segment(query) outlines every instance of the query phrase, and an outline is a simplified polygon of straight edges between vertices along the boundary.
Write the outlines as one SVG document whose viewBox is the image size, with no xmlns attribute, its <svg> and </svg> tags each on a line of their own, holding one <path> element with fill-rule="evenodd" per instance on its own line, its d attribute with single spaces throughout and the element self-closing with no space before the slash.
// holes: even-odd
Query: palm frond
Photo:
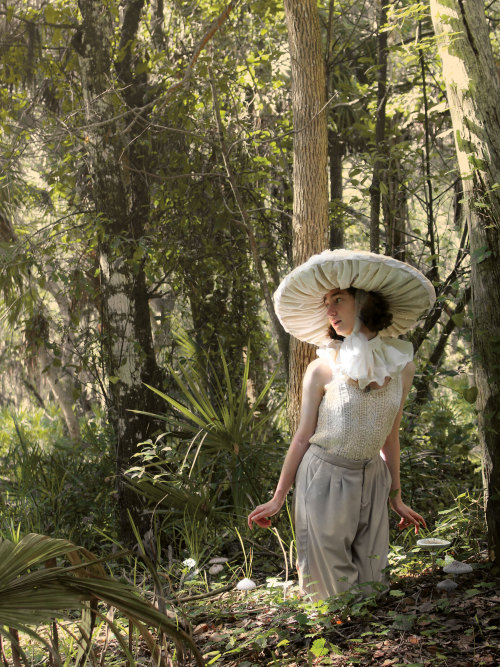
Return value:
<svg viewBox="0 0 500 667">
<path fill-rule="evenodd" d="M 82 609 L 84 602 L 99 601 L 115 607 L 142 631 L 146 632 L 145 626 L 152 626 L 167 634 L 180 648 L 184 643 L 192 650 L 199 664 L 203 664 L 202 658 L 189 635 L 176 623 L 139 595 L 134 588 L 105 574 L 93 557 L 70 542 L 30 533 L 16 544 L 4 539 L 0 543 L 0 626 L 6 626 L 25 632 L 32 626 L 47 622 L 54 617 L 65 617 L 69 610 Z M 50 559 L 70 555 L 76 566 L 35 569 Z M 146 642 L 151 640 L 146 633 Z"/>
</svg>

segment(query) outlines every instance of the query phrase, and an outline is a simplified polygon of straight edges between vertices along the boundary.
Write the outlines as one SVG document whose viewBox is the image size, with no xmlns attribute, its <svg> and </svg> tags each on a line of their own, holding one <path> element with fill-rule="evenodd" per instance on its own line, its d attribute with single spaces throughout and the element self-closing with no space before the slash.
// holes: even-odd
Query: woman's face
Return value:
<svg viewBox="0 0 500 667">
<path fill-rule="evenodd" d="M 331 324 L 337 334 L 344 337 L 350 335 L 353 330 L 355 322 L 355 297 L 346 290 L 333 289 L 325 295 L 324 300 L 330 324 Z"/>
</svg>

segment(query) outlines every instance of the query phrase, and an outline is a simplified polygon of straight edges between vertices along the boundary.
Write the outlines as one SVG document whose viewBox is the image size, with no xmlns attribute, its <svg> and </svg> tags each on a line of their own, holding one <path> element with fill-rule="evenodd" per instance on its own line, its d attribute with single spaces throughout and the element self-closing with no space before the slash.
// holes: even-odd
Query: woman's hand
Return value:
<svg viewBox="0 0 500 667">
<path fill-rule="evenodd" d="M 421 526 L 427 528 L 425 519 L 410 507 L 403 503 L 401 499 L 397 498 L 390 500 L 391 507 L 401 518 L 398 527 L 401 530 L 413 524 L 415 527 L 415 532 L 417 535 Z"/>
<path fill-rule="evenodd" d="M 284 500 L 280 501 L 279 499 L 273 498 L 272 500 L 255 508 L 248 517 L 248 526 L 253 529 L 252 522 L 263 528 L 267 528 L 270 527 L 271 523 L 270 517 L 278 513 L 283 505 Z"/>
</svg>

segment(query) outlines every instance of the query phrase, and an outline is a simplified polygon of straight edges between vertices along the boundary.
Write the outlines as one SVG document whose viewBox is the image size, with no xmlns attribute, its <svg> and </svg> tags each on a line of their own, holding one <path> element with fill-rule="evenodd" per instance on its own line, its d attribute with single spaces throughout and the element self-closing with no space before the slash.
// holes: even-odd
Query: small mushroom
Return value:
<svg viewBox="0 0 500 667">
<path fill-rule="evenodd" d="M 451 544 L 451 542 L 447 540 L 439 538 L 424 538 L 417 540 L 417 546 L 422 548 L 431 552 L 431 570 L 434 574 L 436 563 L 436 554 L 438 550 L 448 548 Z"/>
<path fill-rule="evenodd" d="M 463 574 L 469 573 L 473 571 L 473 567 L 468 564 L 455 560 L 448 564 L 443 567 L 443 571 L 447 574 L 452 574 L 453 576 Z"/>
<path fill-rule="evenodd" d="M 211 575 L 215 575 L 220 573 L 224 568 L 225 567 L 221 564 L 215 563 L 217 564 L 213 564 L 209 569 L 209 574 Z"/>
<path fill-rule="evenodd" d="M 457 583 L 454 580 L 450 579 L 445 579 L 437 583 L 436 589 L 442 590 L 448 593 L 452 591 L 457 587 Z"/>
<path fill-rule="evenodd" d="M 451 542 L 447 540 L 439 538 L 425 538 L 417 540 L 417 546 L 418 546 L 427 550 L 434 550 L 443 549 L 450 546 Z"/>
<path fill-rule="evenodd" d="M 244 578 L 238 582 L 237 587 L 236 585 L 237 590 L 239 590 L 247 592 L 256 588 L 256 585 L 254 581 L 248 578 Z"/>
<path fill-rule="evenodd" d="M 228 562 L 228 558 L 224 557 L 214 557 L 209 560 L 209 564 L 223 564 L 227 562 Z"/>
</svg>

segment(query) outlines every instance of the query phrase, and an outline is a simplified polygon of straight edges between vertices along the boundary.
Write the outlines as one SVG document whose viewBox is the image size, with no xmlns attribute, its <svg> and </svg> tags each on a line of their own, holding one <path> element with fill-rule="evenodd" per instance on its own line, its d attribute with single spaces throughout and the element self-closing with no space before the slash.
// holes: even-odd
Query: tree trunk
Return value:
<svg viewBox="0 0 500 667">
<path fill-rule="evenodd" d="M 499 567 L 500 555 L 500 187 L 500 85 L 495 67 L 484 11 L 484 3 L 479 0 L 448 0 L 444 2 L 430 1 L 434 29 L 439 39 L 440 51 L 454 131 L 459 166 L 464 187 L 465 213 L 468 222 L 471 254 L 472 307 L 473 325 L 473 356 L 475 379 L 478 390 L 479 431 L 483 452 L 483 473 L 490 559 Z"/>
<path fill-rule="evenodd" d="M 382 199 L 382 207 L 387 243 L 387 254 L 401 261 L 406 261 L 406 245 L 408 241 L 407 232 L 408 211 L 407 192 L 402 185 L 404 178 L 404 173 L 397 144 L 407 139 L 404 133 L 391 132 L 393 144 L 391 145 L 388 165 L 384 175 L 384 181 L 387 192 Z M 396 115 L 395 125 L 400 120 Z"/>
<path fill-rule="evenodd" d="M 83 91 L 88 125 L 88 159 L 91 178 L 91 195 L 96 211 L 96 233 L 99 239 L 101 292 L 101 319 L 103 367 L 108 380 L 108 419 L 114 431 L 117 491 L 121 537 L 129 543 L 133 538 L 128 513 L 137 521 L 139 517 L 137 496 L 124 485 L 123 472 L 129 465 L 138 443 L 146 439 L 150 428 L 150 419 L 129 411 L 152 408 L 152 398 L 144 383 L 156 385 L 160 379 L 154 353 L 146 279 L 140 253 L 140 242 L 148 216 L 148 190 L 143 178 L 147 149 L 136 140 L 146 131 L 141 115 L 135 115 L 133 124 L 128 117 L 116 120 L 128 107 L 141 108 L 146 83 L 133 77 L 132 49 L 144 0 L 130 0 L 125 4 L 120 43 L 120 60 L 117 65 L 117 77 L 113 77 L 113 64 L 111 57 L 112 20 L 105 3 L 97 3 L 92 0 L 80 0 L 79 5 L 83 18 L 80 44 L 74 44 L 79 52 Z M 118 111 L 116 106 L 122 94 L 127 104 Z M 117 84 L 122 90 L 120 94 L 114 92 Z"/>
<path fill-rule="evenodd" d="M 327 248 L 328 238 L 327 134 L 324 61 L 321 50 L 321 39 L 317 6 L 315 0 L 284 0 L 291 61 L 293 121 L 294 125 L 294 148 L 293 185 L 294 189 L 292 231 L 293 251 L 293 265 L 298 266 L 314 254 Z M 294 340 L 290 351 L 289 418 L 292 431 L 297 428 L 300 412 L 302 377 L 309 362 L 315 357 L 314 346 Z"/>
<path fill-rule="evenodd" d="M 63 379 L 61 375 L 53 365 L 53 361 L 44 347 L 40 347 L 38 353 L 39 360 L 42 368 L 42 378 L 46 379 L 56 401 L 62 412 L 70 439 L 75 443 L 80 442 L 80 431 L 77 417 L 73 409 L 74 403 L 73 397 L 68 386 L 67 378 Z"/>
<path fill-rule="evenodd" d="M 383 166 L 387 161 L 387 155 L 382 153 L 385 136 L 387 87 L 387 32 L 380 29 L 387 21 L 387 7 L 382 3 L 378 13 L 378 26 L 377 43 L 378 59 L 377 82 L 378 80 L 374 160 L 372 182 L 370 188 L 370 251 L 380 253 L 380 231 L 381 185 L 382 180 Z"/>
<path fill-rule="evenodd" d="M 343 223 L 344 211 L 342 207 L 343 193 L 342 171 L 344 152 L 344 144 L 340 140 L 336 131 L 329 130 L 328 135 L 329 160 L 330 182 L 330 201 L 332 205 L 332 212 L 330 226 L 330 237 L 329 245 L 330 249 L 342 248 L 344 244 L 344 230 Z"/>
</svg>

